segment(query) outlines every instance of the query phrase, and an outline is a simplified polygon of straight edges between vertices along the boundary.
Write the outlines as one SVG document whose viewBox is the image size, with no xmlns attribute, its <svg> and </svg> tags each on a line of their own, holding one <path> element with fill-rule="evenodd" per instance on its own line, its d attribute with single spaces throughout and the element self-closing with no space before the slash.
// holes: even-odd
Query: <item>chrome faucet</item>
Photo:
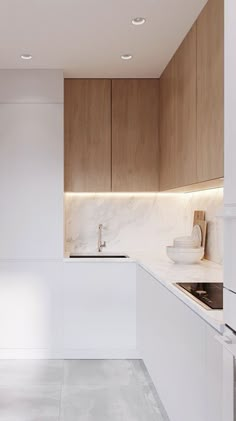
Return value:
<svg viewBox="0 0 236 421">
<path fill-rule="evenodd" d="M 98 252 L 102 252 L 102 248 L 105 248 L 106 246 L 106 242 L 104 241 L 102 241 L 102 236 L 103 224 L 99 224 L 98 229 Z"/>
</svg>

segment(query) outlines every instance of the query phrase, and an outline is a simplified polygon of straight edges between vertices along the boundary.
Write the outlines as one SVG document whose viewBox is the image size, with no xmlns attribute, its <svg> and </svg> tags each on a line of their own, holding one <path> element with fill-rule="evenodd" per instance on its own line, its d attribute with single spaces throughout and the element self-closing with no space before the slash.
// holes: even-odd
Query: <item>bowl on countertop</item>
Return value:
<svg viewBox="0 0 236 421">
<path fill-rule="evenodd" d="M 183 248 L 171 246 L 167 246 L 167 254 L 170 259 L 174 262 L 180 264 L 195 264 L 200 262 L 204 255 L 204 249 L 203 247 L 195 248 Z"/>
<path fill-rule="evenodd" d="M 199 247 L 199 244 L 191 237 L 180 237 L 175 239 L 173 245 L 175 246 L 173 247 L 186 248 L 194 248 Z"/>
</svg>

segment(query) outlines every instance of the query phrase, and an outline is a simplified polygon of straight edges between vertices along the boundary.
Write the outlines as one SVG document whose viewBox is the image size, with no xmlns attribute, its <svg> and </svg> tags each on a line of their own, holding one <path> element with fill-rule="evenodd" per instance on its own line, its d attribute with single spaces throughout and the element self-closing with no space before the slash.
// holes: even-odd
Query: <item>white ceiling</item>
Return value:
<svg viewBox="0 0 236 421">
<path fill-rule="evenodd" d="M 65 76 L 74 77 L 159 77 L 165 67 L 196 19 L 207 0 L 0 0 L 0 68 L 60 68 L 65 70 Z M 131 26 L 131 18 L 140 16 L 144 17 L 148 20 L 144 26 Z M 121 61 L 120 54 L 129 53 L 133 54 L 133 60 L 127 61 Z M 25 62 L 19 56 L 24 53 L 29 53 L 33 55 L 33 60 Z"/>
</svg>

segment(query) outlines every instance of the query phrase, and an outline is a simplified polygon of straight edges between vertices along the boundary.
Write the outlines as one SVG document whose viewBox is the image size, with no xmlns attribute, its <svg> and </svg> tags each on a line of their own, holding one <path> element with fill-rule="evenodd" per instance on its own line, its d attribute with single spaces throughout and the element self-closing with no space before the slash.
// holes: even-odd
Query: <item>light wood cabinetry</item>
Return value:
<svg viewBox="0 0 236 421">
<path fill-rule="evenodd" d="M 155 79 L 124 79 L 124 80 L 112 80 L 112 191 L 122 191 L 126 192 L 138 191 L 142 192 L 149 191 L 158 191 L 159 184 L 158 179 L 158 97 L 159 80 Z"/>
<path fill-rule="evenodd" d="M 211 180 L 215 182 L 224 176 L 223 162 L 224 158 L 224 105 L 223 101 L 224 91 L 224 77 L 223 73 L 224 61 L 224 0 L 209 0 L 204 9 L 163 73 L 160 79 L 160 190 L 176 189 L 186 186 L 194 186 L 199 183 L 205 183 Z"/>
<path fill-rule="evenodd" d="M 167 67 L 160 79 L 160 151 L 161 155 L 160 160 L 161 175 L 160 180 L 161 186 L 161 190 L 169 189 L 191 184 L 196 182 L 197 171 L 196 168 L 196 25 L 194 25 Z"/>
<path fill-rule="evenodd" d="M 197 148 L 196 129 L 196 25 L 194 25 L 182 43 L 175 56 L 175 73 L 176 95 L 176 149 L 175 164 L 177 168 L 176 175 L 176 186 L 182 186 L 192 184 L 196 181 L 197 170 L 196 153 Z"/>
<path fill-rule="evenodd" d="M 223 177 L 224 173 L 224 115 L 223 111 L 224 107 L 224 0 L 209 0 L 199 17 L 197 21 L 197 164 L 197 171 L 198 181 Z"/>
<path fill-rule="evenodd" d="M 65 96 L 64 100 L 65 104 L 65 191 L 74 192 L 102 192 L 111 191 L 111 80 L 77 79 L 65 79 Z"/>
<path fill-rule="evenodd" d="M 176 97 L 175 74 L 175 60 L 173 57 L 160 78 L 160 119 L 160 189 L 163 190 L 176 187 L 177 170 L 176 159 L 176 103 L 175 105 Z"/>
</svg>

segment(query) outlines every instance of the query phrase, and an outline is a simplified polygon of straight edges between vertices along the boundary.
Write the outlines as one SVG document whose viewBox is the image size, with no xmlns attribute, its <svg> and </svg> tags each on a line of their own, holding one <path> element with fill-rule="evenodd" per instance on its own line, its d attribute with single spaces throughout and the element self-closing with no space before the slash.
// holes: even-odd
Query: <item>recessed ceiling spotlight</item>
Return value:
<svg viewBox="0 0 236 421">
<path fill-rule="evenodd" d="M 137 17 L 133 19 L 132 20 L 132 24 L 135 25 L 143 25 L 146 21 L 146 19 L 142 17 Z"/>
<path fill-rule="evenodd" d="M 130 60 L 134 57 L 130 54 L 123 54 L 122 56 L 121 54 L 121 59 L 124 60 Z"/>
<path fill-rule="evenodd" d="M 21 59 L 26 60 L 31 60 L 32 59 L 32 55 L 30 54 L 22 54 L 21 57 Z"/>
</svg>

